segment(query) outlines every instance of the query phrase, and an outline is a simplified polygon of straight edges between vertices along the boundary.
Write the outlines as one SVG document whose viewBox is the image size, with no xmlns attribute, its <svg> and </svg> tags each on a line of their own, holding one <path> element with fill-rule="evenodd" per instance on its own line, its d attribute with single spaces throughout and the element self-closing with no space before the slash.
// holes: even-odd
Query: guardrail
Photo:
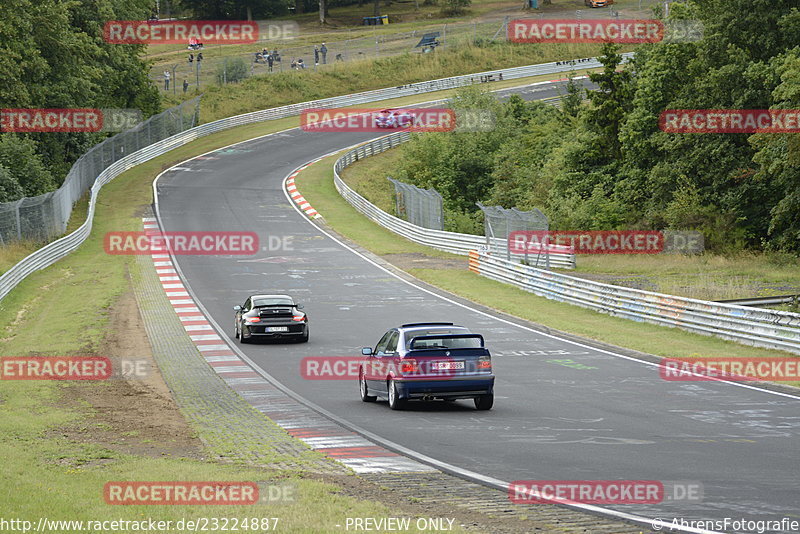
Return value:
<svg viewBox="0 0 800 534">
<path fill-rule="evenodd" d="M 588 308 L 615 316 L 683 329 L 702 334 L 715 336 L 750 345 L 782 350 L 800 354 L 800 314 L 788 312 L 753 308 L 673 296 L 611 285 L 517 264 L 473 250 L 470 254 L 470 270 L 489 278 L 514 285 L 539 296 Z"/>
<path fill-rule="evenodd" d="M 715 301 L 719 303 L 750 307 L 769 306 L 784 304 L 790 304 L 796 307 L 800 301 L 800 295 L 784 295 L 782 296 L 758 297 L 738 299 L 723 300 Z"/>
<path fill-rule="evenodd" d="M 101 187 L 126 170 L 188 143 L 198 138 L 234 127 L 296 115 L 307 109 L 348 106 L 481 83 L 520 78 L 544 74 L 552 74 L 571 71 L 577 68 L 583 69 L 601 67 L 600 63 L 593 58 L 563 62 L 556 62 L 503 69 L 441 79 L 289 105 L 225 118 L 190 129 L 136 151 L 120 159 L 100 173 L 92 183 L 87 219 L 77 230 L 41 248 L 22 260 L 0 276 L 0 301 L 30 274 L 51 265 L 77 248 L 90 235 L 97 196 Z"/>
<path fill-rule="evenodd" d="M 393 148 L 409 140 L 410 132 L 397 132 L 359 146 L 350 150 L 335 161 L 334 168 L 334 184 L 340 195 L 359 212 L 383 227 L 414 242 L 455 254 L 466 255 L 472 250 L 488 244 L 485 236 L 442 231 L 421 227 L 387 213 L 371 203 L 347 185 L 342 179 L 340 174 L 343 169 L 357 161 Z M 575 269 L 575 255 L 566 253 L 546 254 L 536 257 L 532 255 L 530 259 L 548 267 Z M 504 247 L 508 246 L 505 239 L 491 239 L 492 243 Z"/>
</svg>

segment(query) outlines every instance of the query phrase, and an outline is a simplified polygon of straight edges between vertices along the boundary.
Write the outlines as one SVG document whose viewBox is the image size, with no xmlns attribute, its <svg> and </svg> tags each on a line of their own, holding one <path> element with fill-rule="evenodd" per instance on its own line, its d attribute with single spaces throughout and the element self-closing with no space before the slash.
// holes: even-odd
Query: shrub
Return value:
<svg viewBox="0 0 800 534">
<path fill-rule="evenodd" d="M 217 80 L 220 85 L 227 83 L 235 83 L 245 79 L 248 75 L 248 70 L 247 63 L 241 58 L 234 58 L 232 59 L 227 59 L 218 65 L 216 74 Z"/>
</svg>

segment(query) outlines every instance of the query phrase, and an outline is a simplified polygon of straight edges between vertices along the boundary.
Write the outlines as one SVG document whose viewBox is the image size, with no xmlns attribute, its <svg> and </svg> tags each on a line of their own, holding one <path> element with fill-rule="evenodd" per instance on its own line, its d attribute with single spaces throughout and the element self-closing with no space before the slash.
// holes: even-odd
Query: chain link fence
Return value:
<svg viewBox="0 0 800 534">
<path fill-rule="evenodd" d="M 510 250 L 507 244 L 509 235 L 516 231 L 549 231 L 549 222 L 546 216 L 539 210 L 535 208 L 530 211 L 522 211 L 515 208 L 507 209 L 497 206 L 485 206 L 479 202 L 478 207 L 483 211 L 484 217 L 485 233 L 488 249 L 491 254 L 511 260 Z M 524 263 L 530 265 L 550 267 L 550 255 L 546 252 L 524 256 Z"/>
<path fill-rule="evenodd" d="M 440 194 L 434 189 L 423 189 L 388 177 L 386 178 L 394 184 L 395 192 L 396 212 L 397 216 L 417 226 L 437 230 L 444 230 L 443 205 L 443 200 Z"/>
<path fill-rule="evenodd" d="M 152 117 L 130 129 L 108 138 L 88 151 L 75 162 L 63 183 L 57 190 L 33 197 L 28 197 L 12 202 L 0 203 L 0 246 L 15 240 L 49 241 L 65 232 L 75 202 L 87 192 L 99 174 L 115 162 L 129 154 L 161 140 L 198 125 L 199 101 L 198 97 Z"/>
</svg>

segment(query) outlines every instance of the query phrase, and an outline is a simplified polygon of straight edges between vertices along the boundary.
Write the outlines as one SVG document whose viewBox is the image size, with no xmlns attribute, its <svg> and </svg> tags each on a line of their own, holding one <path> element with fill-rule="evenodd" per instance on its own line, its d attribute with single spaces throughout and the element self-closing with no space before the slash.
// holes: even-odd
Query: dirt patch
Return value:
<svg viewBox="0 0 800 534">
<path fill-rule="evenodd" d="M 62 389 L 64 400 L 74 409 L 86 413 L 86 417 L 81 424 L 58 430 L 59 434 L 77 442 L 90 442 L 118 452 L 157 457 L 166 456 L 204 458 L 203 444 L 189 426 L 178 408 L 155 363 L 133 292 L 127 292 L 112 306 L 108 337 L 96 355 L 109 357 L 115 370 L 112 379 L 100 382 L 66 382 Z"/>
<path fill-rule="evenodd" d="M 453 270 L 468 270 L 468 264 L 467 259 L 453 259 L 439 258 L 427 255 L 423 253 L 401 253 L 397 254 L 384 254 L 380 256 L 402 270 L 417 269 L 421 268 L 428 269 Z"/>
</svg>

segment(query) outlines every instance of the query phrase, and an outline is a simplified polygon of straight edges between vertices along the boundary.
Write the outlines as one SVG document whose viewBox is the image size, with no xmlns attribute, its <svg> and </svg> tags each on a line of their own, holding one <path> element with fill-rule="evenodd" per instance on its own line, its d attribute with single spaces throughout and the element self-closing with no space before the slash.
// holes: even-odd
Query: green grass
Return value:
<svg viewBox="0 0 800 534">
<path fill-rule="evenodd" d="M 608 255 L 579 256 L 578 261 L 578 272 L 602 279 L 618 277 L 620 283 L 658 292 L 706 300 L 719 300 L 790 294 L 800 294 L 800 258 L 791 255 L 772 253 L 742 252 L 737 254 L 719 255 L 708 253 L 694 256 L 666 254 L 639 257 Z"/>
<path fill-rule="evenodd" d="M 0 247 L 0 274 L 5 272 L 16 264 L 23 258 L 34 252 L 45 244 L 27 240 L 25 241 L 14 241 Z"/>
<path fill-rule="evenodd" d="M 408 272 L 421 280 L 486 306 L 554 329 L 610 344 L 663 357 L 720 357 L 724 356 L 751 357 L 788 356 L 786 352 L 750 347 L 716 338 L 674 329 L 612 317 L 586 309 L 536 296 L 515 287 L 485 278 L 469 271 L 449 268 L 425 269 L 408 269 Z M 331 156 L 305 169 L 296 179 L 297 188 L 331 227 L 344 236 L 379 255 L 413 253 L 439 257 L 445 256 L 467 262 L 463 256 L 452 256 L 411 242 L 377 225 L 354 210 L 335 190 L 332 180 L 332 166 L 337 156 Z M 346 173 L 348 184 L 351 175 Z M 367 160 L 381 157 L 373 156 Z"/>
<path fill-rule="evenodd" d="M 396 175 L 393 171 L 397 168 L 402 156 L 403 151 L 400 147 L 358 161 L 348 167 L 345 171 L 347 182 L 349 186 L 376 206 L 390 214 L 395 214 L 395 203 L 394 186 L 386 177 Z"/>
</svg>

